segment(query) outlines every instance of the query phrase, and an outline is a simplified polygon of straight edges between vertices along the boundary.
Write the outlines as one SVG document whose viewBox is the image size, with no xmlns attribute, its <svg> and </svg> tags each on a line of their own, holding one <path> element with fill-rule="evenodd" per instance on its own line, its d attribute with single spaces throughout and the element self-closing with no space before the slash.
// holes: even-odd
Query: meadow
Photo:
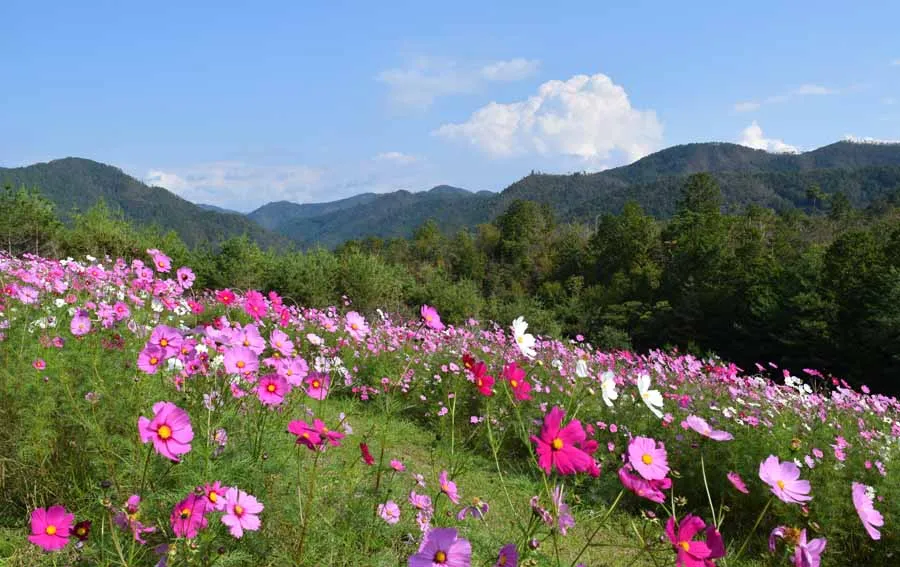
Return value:
<svg viewBox="0 0 900 567">
<path fill-rule="evenodd" d="M 522 318 L 498 323 L 470 320 L 462 326 L 446 325 L 427 304 L 413 317 L 380 311 L 359 313 L 349 297 L 339 306 L 309 309 L 273 292 L 244 289 L 197 290 L 191 268 L 175 266 L 163 252 L 151 248 L 142 260 L 0 256 L 0 563 L 7 565 L 225 566 L 229 565 L 466 566 L 629 566 L 893 565 L 900 560 L 900 485 L 896 480 L 900 441 L 900 402 L 811 369 L 783 369 L 764 361 L 747 370 L 722 360 L 672 351 L 599 351 L 579 336 L 563 341 L 544 338 Z"/>
</svg>

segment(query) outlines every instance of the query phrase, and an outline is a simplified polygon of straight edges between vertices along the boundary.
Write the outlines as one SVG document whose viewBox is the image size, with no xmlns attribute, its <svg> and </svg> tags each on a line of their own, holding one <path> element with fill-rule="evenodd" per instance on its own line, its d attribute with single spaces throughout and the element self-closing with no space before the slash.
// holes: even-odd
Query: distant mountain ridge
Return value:
<svg viewBox="0 0 900 567">
<path fill-rule="evenodd" d="M 75 211 L 85 211 L 102 199 L 111 207 L 121 210 L 127 219 L 141 225 L 155 224 L 165 229 L 175 230 L 186 243 L 192 246 L 202 243 L 218 243 L 232 236 L 246 235 L 264 247 L 288 245 L 288 239 L 264 229 L 240 214 L 205 209 L 178 196 L 163 188 L 148 186 L 115 167 L 86 159 L 70 157 L 18 168 L 0 168 L 0 185 L 24 186 L 38 189 L 40 193 L 54 203 L 63 219 L 69 218 Z"/>
<path fill-rule="evenodd" d="M 864 206 L 900 193 L 900 144 L 877 144 L 842 141 L 800 154 L 775 154 L 730 143 L 697 143 L 674 146 L 649 155 L 631 164 L 595 173 L 551 174 L 531 173 L 498 193 L 482 191 L 475 193 L 445 184 L 420 192 L 363 193 L 336 201 L 300 204 L 286 201 L 271 202 L 245 215 L 210 205 L 195 205 L 162 188 L 145 185 L 116 168 L 81 158 L 68 158 L 21 168 L 0 169 L 0 183 L 38 187 L 65 215 L 76 209 L 85 210 L 101 198 L 124 211 L 126 217 L 140 223 L 153 223 L 176 230 L 188 244 L 220 241 L 227 237 L 245 233 L 264 246 L 291 242 L 303 248 L 321 245 L 329 248 L 351 239 L 410 237 L 416 228 L 431 218 L 447 233 L 493 220 L 518 198 L 547 204 L 561 221 L 591 221 L 599 214 L 619 212 L 628 200 L 636 201 L 649 213 L 662 218 L 673 214 L 686 176 L 709 171 L 720 183 L 726 208 L 739 209 L 753 204 L 774 209 L 813 208 L 806 191 L 815 184 L 827 195 L 842 191 L 855 206 Z"/>
</svg>

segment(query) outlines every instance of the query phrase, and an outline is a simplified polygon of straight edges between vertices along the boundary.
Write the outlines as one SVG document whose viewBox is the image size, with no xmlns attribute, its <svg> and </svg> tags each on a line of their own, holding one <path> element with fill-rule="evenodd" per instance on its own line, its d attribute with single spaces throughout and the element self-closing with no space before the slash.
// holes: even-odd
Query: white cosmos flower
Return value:
<svg viewBox="0 0 900 567">
<path fill-rule="evenodd" d="M 584 359 L 580 359 L 576 362 L 575 371 L 576 375 L 580 378 L 587 378 L 589 376 L 587 363 Z"/>
<path fill-rule="evenodd" d="M 536 356 L 535 343 L 535 339 L 533 335 L 525 332 L 529 326 L 521 315 L 513 321 L 512 326 L 515 341 L 522 354 L 528 358 L 533 358 Z"/>
<path fill-rule="evenodd" d="M 603 400 L 608 407 L 613 407 L 613 403 L 618 397 L 618 393 L 616 389 L 615 374 L 610 371 L 605 371 L 601 377 L 601 387 Z"/>
<path fill-rule="evenodd" d="M 664 417 L 661 409 L 663 406 L 663 399 L 661 393 L 657 390 L 650 390 L 651 380 L 650 376 L 646 374 L 641 374 L 637 380 L 637 384 L 641 398 L 653 414 L 660 418 Z"/>
</svg>

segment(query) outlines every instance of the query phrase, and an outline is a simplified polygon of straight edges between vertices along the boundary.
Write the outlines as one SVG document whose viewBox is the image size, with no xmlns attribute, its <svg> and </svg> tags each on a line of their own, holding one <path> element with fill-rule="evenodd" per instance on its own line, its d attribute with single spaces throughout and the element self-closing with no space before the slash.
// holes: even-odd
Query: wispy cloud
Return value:
<svg viewBox="0 0 900 567">
<path fill-rule="evenodd" d="M 761 128 L 757 122 L 753 121 L 750 126 L 743 130 L 737 143 L 751 148 L 764 150 L 775 153 L 799 153 L 798 148 L 784 142 L 783 140 L 765 137 Z"/>
<path fill-rule="evenodd" d="M 432 133 L 445 139 L 464 140 L 493 158 L 525 154 L 566 157 L 574 157 L 588 165 L 599 167 L 615 152 L 623 153 L 630 160 L 637 159 L 659 148 L 662 141 L 662 126 L 653 110 L 639 110 L 632 107 L 625 89 L 603 74 L 577 75 L 565 81 L 555 80 L 546 82 L 539 87 L 537 93 L 524 100 L 505 104 L 493 102 L 475 111 L 466 122 L 445 124 Z"/>
<path fill-rule="evenodd" d="M 890 65 L 893 66 L 900 66 L 900 58 L 899 58 L 891 61 Z"/>
<path fill-rule="evenodd" d="M 787 92 L 770 96 L 760 100 L 754 100 L 738 102 L 733 105 L 734 110 L 738 112 L 749 112 L 757 110 L 764 105 L 784 103 L 794 99 L 811 96 L 835 95 L 845 91 L 815 84 L 804 84 Z M 856 90 L 858 87 L 852 87 L 846 90 Z"/>
<path fill-rule="evenodd" d="M 430 166 L 426 161 L 402 152 L 390 151 L 362 161 L 329 168 L 306 165 L 267 165 L 242 161 L 223 161 L 168 168 L 162 167 L 149 170 L 144 177 L 145 183 L 163 187 L 194 203 L 212 204 L 243 212 L 248 212 L 268 202 L 285 200 L 300 203 L 329 201 L 362 192 L 386 192 L 402 189 L 417 191 L 429 188 L 432 180 Z"/>
<path fill-rule="evenodd" d="M 396 105 L 419 108 L 427 108 L 437 99 L 441 97 L 475 92 L 490 82 L 505 82 L 522 80 L 532 76 L 538 71 L 540 64 L 538 60 L 519 58 L 502 61 L 494 61 L 481 64 L 461 62 L 451 58 L 421 56 L 413 59 L 404 66 L 385 70 L 376 75 L 377 80 L 388 85 L 391 99 Z"/>
</svg>

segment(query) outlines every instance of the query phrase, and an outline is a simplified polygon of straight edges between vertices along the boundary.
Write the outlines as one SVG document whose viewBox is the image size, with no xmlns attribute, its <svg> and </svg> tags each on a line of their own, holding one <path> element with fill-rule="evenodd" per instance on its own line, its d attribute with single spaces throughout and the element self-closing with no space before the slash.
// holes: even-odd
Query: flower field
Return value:
<svg viewBox="0 0 900 567">
<path fill-rule="evenodd" d="M 194 290 L 191 269 L 173 266 L 164 252 L 149 249 L 143 261 L 0 257 L 0 563 L 6 565 L 217 565 L 602 566 L 894 565 L 900 562 L 900 471 L 900 402 L 809 369 L 781 369 L 763 361 L 751 369 L 675 352 L 601 352 L 579 337 L 564 341 L 543 338 L 525 322 L 445 324 L 437 310 L 425 305 L 415 317 L 355 311 L 351 302 L 321 310 L 297 306 L 288 298 L 253 290 Z"/>
</svg>

